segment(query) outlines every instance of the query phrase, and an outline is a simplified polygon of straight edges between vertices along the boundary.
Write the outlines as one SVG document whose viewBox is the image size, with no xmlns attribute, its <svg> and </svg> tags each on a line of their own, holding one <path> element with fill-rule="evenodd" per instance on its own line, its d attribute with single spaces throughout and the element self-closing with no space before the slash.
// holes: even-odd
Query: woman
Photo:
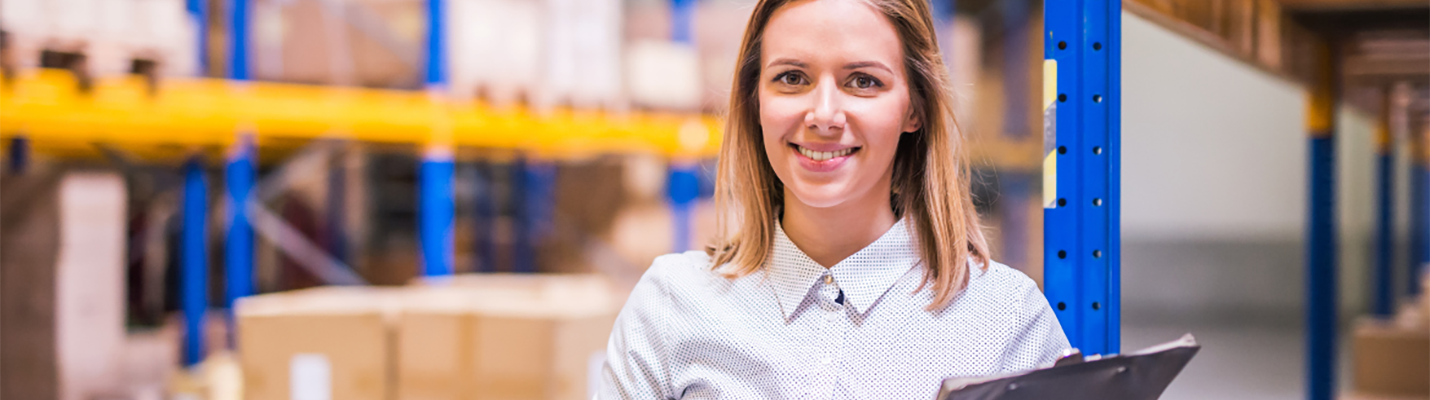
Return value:
<svg viewBox="0 0 1430 400">
<path fill-rule="evenodd" d="M 755 7 L 742 43 L 715 188 L 722 227 L 710 250 L 658 257 L 627 300 L 611 336 L 601 398 L 614 399 L 909 399 L 932 398 L 943 378 L 1023 370 L 1054 361 L 1069 343 L 1036 283 L 1016 270 L 992 262 L 971 201 L 961 139 L 949 102 L 950 91 L 926 0 L 761 0 Z"/>
</svg>

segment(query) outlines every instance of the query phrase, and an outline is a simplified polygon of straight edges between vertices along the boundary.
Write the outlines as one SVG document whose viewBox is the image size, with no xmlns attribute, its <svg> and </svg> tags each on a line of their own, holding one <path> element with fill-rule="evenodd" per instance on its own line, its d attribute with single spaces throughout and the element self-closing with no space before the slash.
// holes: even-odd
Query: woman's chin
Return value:
<svg viewBox="0 0 1430 400">
<path fill-rule="evenodd" d="M 810 183 L 802 182 L 790 188 L 790 191 L 801 204 L 813 208 L 828 208 L 837 206 L 846 202 L 853 197 L 842 182 Z"/>
</svg>

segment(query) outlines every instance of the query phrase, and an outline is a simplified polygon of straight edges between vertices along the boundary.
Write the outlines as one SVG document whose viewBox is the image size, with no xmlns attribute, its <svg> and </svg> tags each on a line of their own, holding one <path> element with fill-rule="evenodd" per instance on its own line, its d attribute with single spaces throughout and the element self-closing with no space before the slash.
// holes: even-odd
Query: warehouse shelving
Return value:
<svg viewBox="0 0 1430 400">
<path fill-rule="evenodd" d="M 419 230 L 424 275 L 452 274 L 454 210 L 452 185 L 455 148 L 511 149 L 544 161 L 613 153 L 654 153 L 672 159 L 669 197 L 676 211 L 677 251 L 689 248 L 689 206 L 698 192 L 696 164 L 717 154 L 721 136 L 719 118 L 703 114 L 646 112 L 617 113 L 576 109 L 539 110 L 496 107 L 446 96 L 445 44 L 440 16 L 428 27 L 424 66 L 425 90 L 410 91 L 331 87 L 250 81 L 247 0 L 234 0 L 226 21 L 232 29 L 227 79 L 171 77 L 156 81 L 137 76 L 99 78 L 85 89 L 69 70 L 26 70 L 0 83 L 0 138 L 17 155 L 27 149 L 60 157 L 93 157 L 95 144 L 116 147 L 141 158 L 174 162 L 161 156 L 181 148 L 184 190 L 182 277 L 189 343 L 184 360 L 191 365 L 202 357 L 201 315 L 206 312 L 208 191 L 201 154 L 220 150 L 224 155 L 224 191 L 228 204 L 246 204 L 253 195 L 259 157 L 270 151 L 290 151 L 293 143 L 333 140 L 396 144 L 420 148 Z M 1023 173 L 1043 167 L 1045 292 L 1073 345 L 1089 355 L 1120 351 L 1120 120 L 1121 0 L 1044 1 L 1044 140 L 1041 159 L 1027 156 L 1038 138 L 1009 137 L 992 140 L 986 156 Z M 1316 78 L 1310 82 L 1307 242 L 1308 397 L 1325 400 L 1335 395 L 1336 259 L 1334 111 L 1339 100 L 1336 52 L 1322 48 Z M 243 207 L 229 207 L 225 248 L 227 301 L 252 293 L 253 216 Z M 1412 177 L 1413 271 L 1430 260 L 1430 166 L 1428 139 L 1416 131 Z M 1374 312 L 1387 316 L 1396 298 L 1389 247 L 1394 185 L 1380 184 Z M 1256 44 L 1238 58 L 1279 73 L 1279 48 L 1264 52 Z M 691 0 L 675 0 L 674 40 L 688 42 Z M 1379 182 L 1389 182 L 1393 140 L 1381 139 Z M 205 1 L 188 2 L 195 19 L 206 19 Z M 443 0 L 427 0 L 429 16 L 442 15 Z M 1222 51 L 1237 52 L 1236 46 L 1218 46 Z"/>
</svg>

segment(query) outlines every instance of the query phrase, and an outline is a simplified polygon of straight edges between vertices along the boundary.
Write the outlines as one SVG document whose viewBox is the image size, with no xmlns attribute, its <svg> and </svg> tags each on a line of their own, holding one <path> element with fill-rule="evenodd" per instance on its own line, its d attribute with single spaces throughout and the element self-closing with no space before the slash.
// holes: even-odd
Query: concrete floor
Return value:
<svg viewBox="0 0 1430 400">
<path fill-rule="evenodd" d="M 1228 321 L 1188 322 L 1123 324 L 1123 351 L 1130 351 L 1175 339 L 1186 333 L 1192 333 L 1203 347 L 1163 395 L 1164 400 L 1240 399 L 1245 400 L 1283 400 L 1304 399 L 1303 340 L 1300 327 L 1266 323 Z"/>
<path fill-rule="evenodd" d="M 1162 400 L 1197 400 L 1220 399 L 1255 400 L 1305 400 L 1304 328 L 1296 321 L 1280 321 L 1189 318 L 1173 322 L 1153 322 L 1134 318 L 1123 325 L 1123 351 L 1130 351 L 1173 340 L 1185 333 L 1192 333 L 1203 347 L 1163 395 Z M 1341 329 L 1337 378 L 1341 398 L 1371 399 L 1350 396 L 1348 329 Z"/>
</svg>

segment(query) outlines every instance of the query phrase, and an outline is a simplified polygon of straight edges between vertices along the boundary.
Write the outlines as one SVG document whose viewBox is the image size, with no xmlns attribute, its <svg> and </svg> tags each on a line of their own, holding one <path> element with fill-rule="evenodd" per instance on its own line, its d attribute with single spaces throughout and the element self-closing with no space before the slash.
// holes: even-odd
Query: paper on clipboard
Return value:
<svg viewBox="0 0 1430 400">
<path fill-rule="evenodd" d="M 1061 362 L 1047 368 L 981 377 L 956 377 L 945 379 L 935 400 L 1014 400 L 1055 398 L 1068 400 L 1099 399 L 1126 399 L 1130 400 L 1157 399 L 1200 348 L 1192 336 L 1188 334 L 1177 340 L 1123 355 L 1092 356 L 1079 360 L 1064 358 L 1072 362 Z"/>
</svg>

